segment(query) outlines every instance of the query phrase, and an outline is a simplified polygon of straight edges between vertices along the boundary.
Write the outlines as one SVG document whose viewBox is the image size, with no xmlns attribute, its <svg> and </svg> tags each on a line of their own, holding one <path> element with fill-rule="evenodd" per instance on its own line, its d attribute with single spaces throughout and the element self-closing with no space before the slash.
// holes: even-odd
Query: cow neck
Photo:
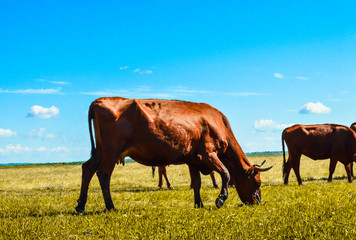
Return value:
<svg viewBox="0 0 356 240">
<path fill-rule="evenodd" d="M 252 165 L 248 160 L 245 154 L 242 150 L 236 139 L 234 139 L 230 142 L 229 146 L 230 145 L 231 156 L 230 157 L 235 161 L 236 166 L 237 166 L 242 169 L 238 169 L 244 172 L 250 168 L 252 167 Z"/>
</svg>

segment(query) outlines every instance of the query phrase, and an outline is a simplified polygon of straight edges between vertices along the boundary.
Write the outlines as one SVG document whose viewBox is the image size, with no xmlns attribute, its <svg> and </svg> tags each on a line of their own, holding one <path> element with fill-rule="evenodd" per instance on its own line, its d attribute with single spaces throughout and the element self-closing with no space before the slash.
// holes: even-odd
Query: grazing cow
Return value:
<svg viewBox="0 0 356 240">
<path fill-rule="evenodd" d="M 345 126 L 333 124 L 322 124 L 318 125 L 295 125 L 285 129 L 282 134 L 282 140 L 283 156 L 284 160 L 283 165 L 283 172 L 284 184 L 288 184 L 289 173 L 292 167 L 297 178 L 299 185 L 303 184 L 299 174 L 300 158 L 302 154 L 314 160 L 326 159 L 330 158 L 329 174 L 328 181 L 332 181 L 332 177 L 338 160 L 343 164 L 344 164 L 348 179 L 349 182 L 352 182 L 351 169 L 351 165 L 356 156 L 356 133 L 349 128 Z M 287 163 L 285 157 L 285 153 L 284 140 L 288 148 L 289 157 Z"/>
<path fill-rule="evenodd" d="M 213 171 L 219 173 L 222 179 L 221 191 L 215 203 L 219 209 L 228 197 L 228 184 L 231 175 L 241 201 L 246 204 L 260 203 L 261 199 L 260 181 L 260 172 L 270 170 L 257 165 L 251 165 L 235 138 L 227 119 L 221 112 L 207 104 L 173 100 L 159 100 L 151 99 L 141 100 L 116 97 L 97 98 L 91 105 L 88 114 L 89 128 L 92 150 L 90 159 L 82 165 L 82 181 L 80 195 L 76 211 L 84 212 L 90 180 L 95 173 L 97 174 L 107 210 L 114 209 L 110 191 L 110 179 L 116 163 L 123 162 L 125 157 L 127 156 L 139 163 L 149 166 L 162 166 L 184 162 L 189 166 L 190 174 L 193 183 L 195 207 L 203 207 L 200 195 L 201 180 L 200 173 L 209 174 Z M 92 119 L 95 132 L 95 148 L 92 130 Z"/>
<path fill-rule="evenodd" d="M 160 189 L 163 188 L 163 178 L 164 176 L 167 186 L 167 188 L 172 189 L 170 190 L 174 189 L 172 184 L 170 182 L 167 176 L 167 173 L 166 166 L 160 166 L 158 167 L 159 177 L 159 182 L 158 186 Z M 214 188 L 219 188 L 216 182 L 215 175 L 214 177 L 214 172 L 211 172 L 210 175 Z M 154 177 L 155 167 L 152 167 L 152 177 Z M 191 188 L 193 188 L 193 183 L 191 183 Z"/>
</svg>

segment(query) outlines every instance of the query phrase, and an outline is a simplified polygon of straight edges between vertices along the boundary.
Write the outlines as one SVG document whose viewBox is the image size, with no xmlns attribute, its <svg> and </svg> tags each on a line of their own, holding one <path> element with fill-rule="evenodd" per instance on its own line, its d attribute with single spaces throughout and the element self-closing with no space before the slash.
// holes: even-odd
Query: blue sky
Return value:
<svg viewBox="0 0 356 240">
<path fill-rule="evenodd" d="M 338 123 L 349 126 L 356 118 L 356 2 L 352 1 L 215 1 L 194 2 L 190 1 L 99 1 L 7 1 L 0 4 L 0 91 L 0 163 L 83 161 L 89 159 L 90 151 L 87 117 L 87 110 L 93 100 L 102 96 L 120 96 L 125 97 L 179 99 L 197 102 L 205 102 L 219 109 L 228 117 L 236 137 L 245 152 L 282 150 L 280 136 L 283 129 L 292 124 Z"/>
</svg>

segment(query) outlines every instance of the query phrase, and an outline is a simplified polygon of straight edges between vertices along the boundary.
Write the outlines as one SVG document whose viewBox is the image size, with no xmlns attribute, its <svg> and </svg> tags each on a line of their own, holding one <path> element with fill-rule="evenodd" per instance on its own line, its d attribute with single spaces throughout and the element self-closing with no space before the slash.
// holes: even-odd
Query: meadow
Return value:
<svg viewBox="0 0 356 240">
<path fill-rule="evenodd" d="M 81 165 L 22 166 L 4 167 L 0 168 L 0 239 L 170 239 L 355 239 L 356 201 L 356 185 L 348 183 L 343 165 L 338 163 L 332 184 L 327 182 L 329 160 L 315 161 L 303 157 L 301 163 L 301 176 L 303 180 L 303 186 L 298 186 L 293 170 L 291 173 L 289 185 L 284 186 L 282 180 L 282 155 L 248 157 L 251 163 L 258 163 L 267 158 L 266 166 L 273 165 L 271 170 L 262 174 L 262 204 L 254 206 L 246 206 L 242 204 L 235 189 L 229 187 L 229 197 L 222 208 L 217 209 L 214 202 L 220 191 L 213 188 L 209 176 L 202 176 L 202 185 L 201 194 L 205 208 L 199 209 L 193 207 L 193 191 L 189 188 L 190 182 L 188 167 L 184 165 L 170 166 L 166 169 L 175 190 L 158 189 L 158 176 L 152 177 L 152 168 L 134 163 L 128 163 L 116 167 L 112 176 L 111 189 L 116 211 L 106 211 L 98 180 L 95 175 L 91 183 L 85 214 L 79 214 L 74 211 L 79 194 L 81 179 Z"/>
</svg>

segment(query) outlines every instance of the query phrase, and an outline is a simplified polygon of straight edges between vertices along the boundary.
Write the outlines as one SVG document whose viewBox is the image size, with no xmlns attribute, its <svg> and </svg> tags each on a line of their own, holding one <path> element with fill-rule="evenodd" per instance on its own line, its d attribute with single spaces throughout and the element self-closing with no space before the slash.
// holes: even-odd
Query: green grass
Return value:
<svg viewBox="0 0 356 240">
<path fill-rule="evenodd" d="M 157 190 L 158 179 L 151 176 L 151 169 L 136 163 L 128 163 L 124 166 L 117 166 L 112 177 L 111 187 L 113 200 L 117 211 L 104 211 L 105 206 L 97 178 L 94 176 L 89 189 L 89 195 L 85 215 L 77 214 L 74 209 L 79 195 L 81 176 L 81 167 L 74 165 L 7 167 L 0 168 L 0 239 L 183 239 L 351 239 L 355 238 L 356 189 L 355 184 L 348 184 L 343 164 L 338 164 L 332 184 L 326 181 L 329 161 L 313 161 L 303 157 L 301 164 L 301 174 L 304 186 L 298 186 L 293 171 L 291 173 L 289 186 L 284 186 L 282 180 L 282 156 L 254 156 L 249 158 L 252 163 L 259 163 L 264 159 L 268 159 L 266 166 L 275 165 L 270 171 L 262 174 L 262 204 L 257 206 L 246 206 L 241 203 L 235 189 L 229 188 L 229 197 L 222 209 L 216 209 L 214 202 L 220 191 L 213 188 L 209 176 L 202 176 L 201 196 L 205 206 L 202 210 L 193 208 L 193 191 L 189 189 L 190 181 L 188 167 L 184 165 L 167 167 L 167 171 L 175 190 Z"/>
</svg>

